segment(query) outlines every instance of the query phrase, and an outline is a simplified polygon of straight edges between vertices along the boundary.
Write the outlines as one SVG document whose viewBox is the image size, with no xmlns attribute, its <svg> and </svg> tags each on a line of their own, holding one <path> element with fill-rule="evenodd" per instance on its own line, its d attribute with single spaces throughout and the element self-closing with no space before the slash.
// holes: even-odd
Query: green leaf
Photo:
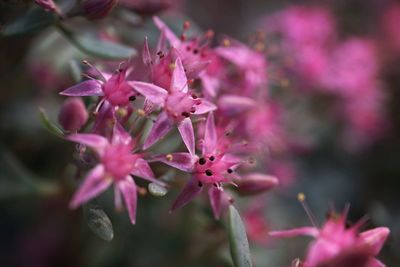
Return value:
<svg viewBox="0 0 400 267">
<path fill-rule="evenodd" d="M 252 267 L 251 257 L 250 252 L 248 241 L 245 228 L 238 212 L 232 204 L 229 208 L 229 216 L 228 220 L 229 230 L 229 237 L 231 256 L 235 267 Z"/>
<path fill-rule="evenodd" d="M 67 39 L 68 39 L 79 49 L 83 52 L 87 54 L 101 59 L 110 60 L 122 60 L 131 57 L 136 56 L 137 52 L 134 48 L 130 47 L 120 44 L 104 41 L 90 36 L 76 34 L 67 29 L 59 23 L 58 27 Z"/>
<path fill-rule="evenodd" d="M 152 195 L 157 197 L 161 197 L 166 195 L 168 191 L 167 188 L 156 183 L 150 183 L 148 186 L 149 191 Z"/>
<path fill-rule="evenodd" d="M 64 135 L 64 133 L 60 128 L 50 121 L 46 112 L 43 108 L 39 107 L 39 115 L 42 123 L 45 128 L 50 132 L 59 137 L 63 137 Z"/>
<path fill-rule="evenodd" d="M 55 23 L 57 17 L 54 13 L 50 12 L 46 12 L 39 8 L 31 8 L 26 14 L 22 15 L 12 22 L 4 27 L 3 31 L 1 32 L 4 36 L 8 36 L 28 33 L 38 31 L 43 29 Z"/>
<path fill-rule="evenodd" d="M 110 241 L 112 240 L 114 236 L 113 227 L 111 221 L 107 215 L 102 208 L 98 206 L 93 204 L 86 204 L 88 205 L 84 205 L 84 216 L 88 226 L 91 231 L 100 238 L 106 241 Z"/>
</svg>

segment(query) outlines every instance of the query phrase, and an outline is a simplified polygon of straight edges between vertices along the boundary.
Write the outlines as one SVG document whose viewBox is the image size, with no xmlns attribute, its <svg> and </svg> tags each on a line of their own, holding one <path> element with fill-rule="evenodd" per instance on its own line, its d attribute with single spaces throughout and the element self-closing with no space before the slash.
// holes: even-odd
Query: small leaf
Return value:
<svg viewBox="0 0 400 267">
<path fill-rule="evenodd" d="M 124 45 L 101 40 L 93 37 L 75 34 L 61 25 L 58 25 L 58 27 L 64 35 L 67 38 L 79 49 L 87 54 L 101 59 L 110 60 L 122 60 L 131 57 L 136 56 L 137 52 L 134 48 L 130 47 Z"/>
<path fill-rule="evenodd" d="M 150 193 L 154 196 L 159 197 L 165 196 L 166 195 L 168 191 L 167 188 L 156 183 L 151 183 L 148 185 L 148 189 Z"/>
<path fill-rule="evenodd" d="M 43 108 L 39 107 L 39 115 L 42 123 L 45 128 L 50 132 L 59 137 L 63 137 L 64 135 L 63 131 L 60 128 L 50 121 L 45 110 Z"/>
<path fill-rule="evenodd" d="M 99 206 L 92 204 L 86 204 L 88 205 L 84 205 L 84 216 L 88 226 L 92 232 L 100 238 L 106 241 L 110 241 L 113 239 L 114 235 L 112 223 L 106 213 Z"/>
<path fill-rule="evenodd" d="M 252 267 L 251 257 L 250 252 L 248 241 L 245 228 L 239 214 L 235 208 L 231 205 L 229 208 L 229 216 L 228 220 L 229 228 L 229 237 L 231 256 L 235 267 Z"/>
<path fill-rule="evenodd" d="M 4 27 L 4 30 L 2 30 L 2 34 L 5 36 L 15 35 L 38 31 L 47 27 L 55 23 L 57 17 L 54 13 L 45 11 L 39 8 L 31 8 L 27 13 L 22 15 L 12 22 Z"/>
</svg>

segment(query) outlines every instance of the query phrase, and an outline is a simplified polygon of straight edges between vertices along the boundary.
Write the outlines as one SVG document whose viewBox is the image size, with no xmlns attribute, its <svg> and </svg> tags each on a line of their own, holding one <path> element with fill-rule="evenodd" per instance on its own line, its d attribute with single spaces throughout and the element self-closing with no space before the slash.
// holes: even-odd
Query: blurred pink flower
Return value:
<svg viewBox="0 0 400 267">
<path fill-rule="evenodd" d="M 338 266 L 345 267 L 355 266 L 362 267 L 383 267 L 385 265 L 375 258 L 379 253 L 390 232 L 389 228 L 381 227 L 359 233 L 360 223 L 348 228 L 346 226 L 347 211 L 340 215 L 333 214 L 326 222 L 322 228 L 310 227 L 295 228 L 291 230 L 270 232 L 270 235 L 276 237 L 294 237 L 300 235 L 305 235 L 314 237 L 315 239 L 309 247 L 305 266 L 309 267 L 328 266 L 334 267 Z"/>
<path fill-rule="evenodd" d="M 400 17 L 400 4 L 396 3 L 394 3 L 388 7 L 385 11 L 382 16 L 382 23 L 383 31 L 388 42 L 390 47 L 398 51 L 400 51 L 400 29 L 398 25 L 399 25 Z"/>
</svg>

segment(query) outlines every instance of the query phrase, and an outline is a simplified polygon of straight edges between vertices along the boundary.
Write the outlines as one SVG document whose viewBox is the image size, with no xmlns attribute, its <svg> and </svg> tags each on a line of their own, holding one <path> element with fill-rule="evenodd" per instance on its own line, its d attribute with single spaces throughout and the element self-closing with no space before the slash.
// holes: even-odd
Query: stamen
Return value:
<svg viewBox="0 0 400 267">
<path fill-rule="evenodd" d="M 228 174 L 229 173 L 232 173 L 233 171 L 233 170 L 229 168 L 230 169 L 227 169 Z"/>
<path fill-rule="evenodd" d="M 215 159 L 215 157 L 214 156 L 210 156 L 209 159 L 210 161 L 214 161 Z"/>
<path fill-rule="evenodd" d="M 200 158 L 199 160 L 199 164 L 202 165 L 204 165 L 206 162 L 205 158 Z"/>
<path fill-rule="evenodd" d="M 185 21 L 183 24 L 183 30 L 185 31 L 189 29 L 191 25 L 189 21 Z"/>
<path fill-rule="evenodd" d="M 199 187 L 202 187 L 203 186 L 202 182 L 199 181 L 198 184 Z"/>
<path fill-rule="evenodd" d="M 168 161 L 172 161 L 173 159 L 173 155 L 172 154 L 168 154 L 165 156 Z"/>
<path fill-rule="evenodd" d="M 306 198 L 304 193 L 299 193 L 297 197 L 299 202 L 300 202 L 307 215 L 308 216 L 311 223 L 315 228 L 319 228 L 318 224 L 314 215 L 308 205 L 306 201 Z"/>
<path fill-rule="evenodd" d="M 205 172 L 206 175 L 208 176 L 212 176 L 213 175 L 211 170 L 207 169 Z"/>
<path fill-rule="evenodd" d="M 130 96 L 129 99 L 129 101 L 135 101 L 136 100 L 136 96 Z"/>
<path fill-rule="evenodd" d="M 93 65 L 86 60 L 82 60 L 82 63 L 88 66 L 94 70 L 95 70 L 95 72 L 99 75 L 101 79 L 105 82 L 106 80 L 102 73 Z"/>
<path fill-rule="evenodd" d="M 182 112 L 181 114 L 182 116 L 187 118 L 190 117 L 190 113 L 188 112 Z"/>
</svg>

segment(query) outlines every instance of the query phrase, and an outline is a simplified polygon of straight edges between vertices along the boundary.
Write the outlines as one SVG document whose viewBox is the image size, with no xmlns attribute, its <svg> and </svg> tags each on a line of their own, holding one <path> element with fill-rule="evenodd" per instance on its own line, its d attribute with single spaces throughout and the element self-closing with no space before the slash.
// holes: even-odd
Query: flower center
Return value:
<svg viewBox="0 0 400 267">
<path fill-rule="evenodd" d="M 119 145 L 114 145 L 107 148 L 102 158 L 102 162 L 105 167 L 106 172 L 111 175 L 113 179 L 118 180 L 122 179 L 129 175 L 134 167 L 134 164 L 137 158 L 137 156 L 131 153 L 131 146 L 126 144 L 117 144 Z"/>
<path fill-rule="evenodd" d="M 186 93 L 178 92 L 174 92 L 170 94 L 169 94 L 166 101 L 165 109 L 169 116 L 173 118 L 176 122 L 180 122 L 181 121 L 185 118 L 190 117 L 191 113 L 194 113 L 196 110 L 196 105 L 200 105 L 201 101 L 202 100 L 193 98 L 192 96 Z"/>
<path fill-rule="evenodd" d="M 230 169 L 230 165 L 226 162 L 219 156 L 210 155 L 200 158 L 196 164 L 194 174 L 198 180 L 202 183 L 211 184 L 222 182 L 226 180 L 224 174 L 230 174 L 234 170 Z"/>
</svg>

